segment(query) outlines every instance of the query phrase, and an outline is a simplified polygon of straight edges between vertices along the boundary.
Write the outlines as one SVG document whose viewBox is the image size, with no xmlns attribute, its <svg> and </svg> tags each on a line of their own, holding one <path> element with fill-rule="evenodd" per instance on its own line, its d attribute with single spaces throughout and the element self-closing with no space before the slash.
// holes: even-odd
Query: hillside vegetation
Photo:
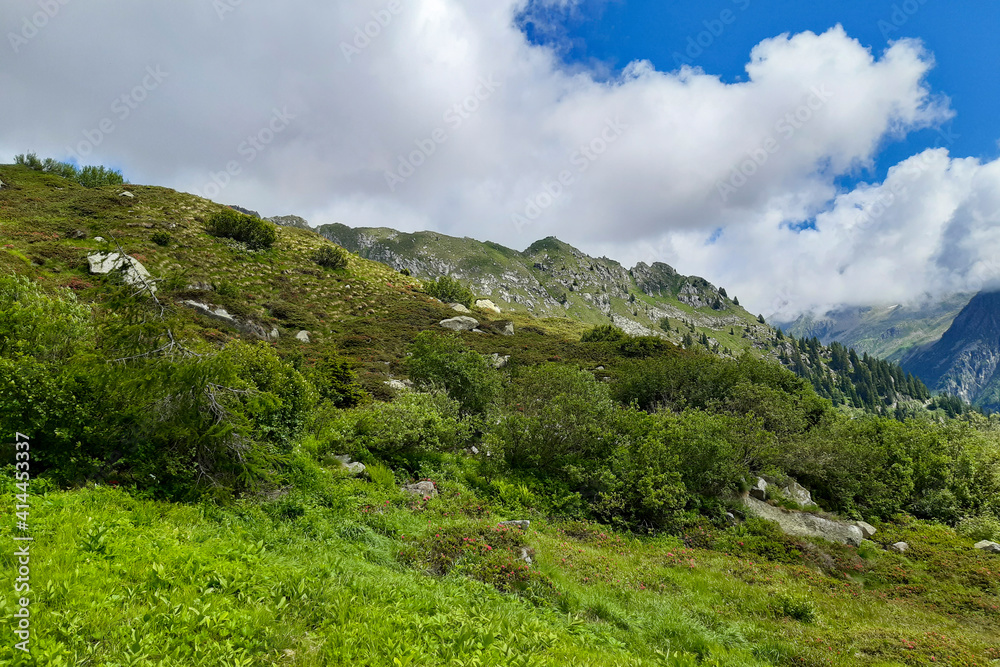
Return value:
<svg viewBox="0 0 1000 667">
<path fill-rule="evenodd" d="M 456 312 L 428 294 L 421 280 L 351 254 L 309 230 L 280 226 L 168 189 L 130 185 L 87 188 L 52 173 L 0 166 L 0 430 L 9 444 L 17 431 L 31 442 L 32 615 L 36 622 L 32 657 L 0 645 L 0 661 L 16 664 L 190 665 L 989 665 L 1000 659 L 995 619 L 1000 606 L 1000 557 L 971 547 L 979 539 L 1000 539 L 1000 422 L 971 412 L 953 420 L 925 410 L 882 417 L 882 407 L 838 409 L 806 380 L 759 353 L 712 354 L 706 345 L 677 346 L 664 337 L 630 335 L 608 323 L 474 310 L 479 330 L 453 334 L 438 325 Z M 873 523 L 879 532 L 857 547 L 789 535 L 751 513 L 740 499 L 760 473 L 808 486 L 816 504 L 805 508 L 772 490 L 773 505 Z M 884 374 L 887 387 L 913 382 L 886 367 L 773 334 L 775 348 L 794 345 L 801 364 L 845 365 L 841 373 Z M 140 279 L 127 266 L 102 276 L 88 273 L 88 254 L 128 253 L 152 274 Z M 13 465 L 4 467 L 1 506 L 12 517 L 18 492 Z M 0 465 L 15 461 L 14 445 L 0 446 Z M 8 520 L 0 529 L 6 541 L 20 531 Z M 911 544 L 904 554 L 884 549 L 899 540 Z M 7 549 L 0 561 L 12 573 L 16 560 Z M 14 602 L 4 598 L 4 617 L 13 620 Z"/>
</svg>

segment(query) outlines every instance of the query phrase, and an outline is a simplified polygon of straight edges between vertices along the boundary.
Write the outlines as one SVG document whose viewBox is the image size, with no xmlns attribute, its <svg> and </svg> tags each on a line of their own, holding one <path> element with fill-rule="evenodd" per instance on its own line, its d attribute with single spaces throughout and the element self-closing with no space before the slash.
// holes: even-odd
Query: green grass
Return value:
<svg viewBox="0 0 1000 667">
<path fill-rule="evenodd" d="M 18 662 L 9 642 L 0 647 L 0 663 L 48 665 L 442 665 L 924 665 L 985 666 L 1000 658 L 1000 640 L 995 631 L 1000 580 L 999 559 L 976 553 L 949 529 L 913 521 L 880 527 L 879 540 L 907 539 L 913 548 L 905 556 L 880 550 L 788 541 L 778 546 L 743 526 L 724 530 L 705 526 L 672 536 L 638 537 L 595 524 L 553 520 L 512 500 L 512 506 L 466 485 L 473 461 L 448 457 L 420 473 L 436 481 L 441 496 L 424 501 L 389 486 L 343 476 L 300 460 L 298 485 L 276 498 L 245 499 L 230 507 L 170 504 L 138 498 L 112 486 L 42 492 L 44 485 L 33 486 L 31 571 L 34 662 Z M 14 486 L 4 475 L 1 503 L 5 517 L 13 516 Z M 531 518 L 529 531 L 495 529 L 500 519 Z M 14 558 L 7 549 L 0 556 L 0 569 L 13 573 Z M 517 558 L 523 545 L 534 550 L 530 568 Z M 10 543 L 12 520 L 0 524 L 0 539 Z M 2 614 L 10 622 L 14 600 L 6 595 Z"/>
</svg>

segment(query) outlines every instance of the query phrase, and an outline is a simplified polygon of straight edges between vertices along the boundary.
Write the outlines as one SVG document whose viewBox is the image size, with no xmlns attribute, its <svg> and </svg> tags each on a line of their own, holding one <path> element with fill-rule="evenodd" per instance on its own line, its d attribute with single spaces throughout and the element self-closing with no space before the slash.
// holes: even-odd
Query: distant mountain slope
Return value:
<svg viewBox="0 0 1000 667">
<path fill-rule="evenodd" d="M 722 346 L 737 350 L 747 347 L 747 341 L 761 342 L 774 336 L 770 327 L 763 325 L 720 290 L 702 278 L 683 276 L 664 263 L 639 264 L 630 271 L 614 260 L 591 257 L 553 237 L 538 241 L 521 252 L 497 244 L 430 232 L 404 233 L 384 228 L 352 228 L 339 224 L 320 226 L 317 232 L 367 259 L 376 260 L 428 280 L 447 274 L 463 280 L 481 297 L 490 299 L 506 310 L 526 312 L 538 317 L 566 317 L 590 324 L 613 323 L 632 334 L 656 334 L 680 343 L 685 332 L 676 330 L 683 320 L 692 322 L 696 328 L 726 333 L 715 338 Z M 660 324 L 667 317 L 674 327 L 668 332 Z M 729 328 L 741 328 L 740 334 L 728 335 Z"/>
<path fill-rule="evenodd" d="M 909 350 L 928 345 L 941 337 L 959 313 L 972 300 L 973 294 L 964 293 L 916 304 L 846 308 L 830 311 L 819 317 L 808 314 L 791 323 L 778 323 L 783 330 L 797 337 L 811 338 L 816 337 L 826 345 L 836 341 L 861 353 L 866 353 L 891 361 L 899 361 Z"/>
<path fill-rule="evenodd" d="M 480 297 L 488 297 L 504 309 L 544 318 L 561 318 L 587 324 L 614 324 L 633 335 L 656 335 L 687 348 L 700 347 L 724 356 L 738 356 L 745 349 L 763 357 L 775 359 L 812 383 L 819 393 L 837 403 L 877 411 L 898 411 L 904 403 L 919 408 L 929 395 L 925 386 L 908 377 L 895 365 L 853 354 L 837 365 L 834 350 L 804 336 L 799 340 L 784 336 L 744 309 L 722 289 L 697 276 L 685 276 L 664 263 L 638 264 L 630 270 L 608 258 L 594 258 L 553 237 L 537 241 L 522 252 L 491 243 L 430 232 L 402 233 L 388 228 L 353 228 L 338 224 L 319 227 L 316 231 L 351 251 L 428 280 L 447 274 L 465 281 Z"/>
<path fill-rule="evenodd" d="M 1000 364 L 1000 292 L 978 293 L 958 315 L 940 339 L 913 351 L 903 357 L 902 364 L 905 369 L 917 375 L 932 389 L 956 395 L 978 406 L 994 410 L 1000 409 L 1000 374 L 997 369 Z"/>
</svg>

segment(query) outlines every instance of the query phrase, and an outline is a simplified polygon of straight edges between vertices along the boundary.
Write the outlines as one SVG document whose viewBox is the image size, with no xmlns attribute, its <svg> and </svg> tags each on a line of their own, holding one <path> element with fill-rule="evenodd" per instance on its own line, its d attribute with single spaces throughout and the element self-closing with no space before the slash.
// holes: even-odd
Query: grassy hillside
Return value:
<svg viewBox="0 0 1000 667">
<path fill-rule="evenodd" d="M 771 665 L 990 665 L 999 660 L 1000 558 L 971 547 L 979 539 L 1000 539 L 1000 420 L 976 415 L 943 421 L 927 412 L 899 420 L 836 409 L 805 381 L 765 357 L 782 355 L 824 379 L 828 360 L 869 387 L 897 382 L 889 366 L 862 363 L 812 342 L 769 338 L 758 354 L 711 354 L 711 342 L 679 347 L 661 337 L 636 337 L 574 318 L 476 310 L 480 330 L 451 335 L 437 324 L 456 312 L 428 296 L 422 283 L 383 264 L 346 254 L 312 231 L 239 217 L 231 220 L 259 232 L 260 249 L 216 234 L 231 210 L 164 188 L 127 185 L 84 188 L 67 179 L 17 166 L 0 166 L 0 498 L 2 539 L 31 535 L 31 656 L 0 643 L 0 663 L 29 665 Z M 759 473 L 804 484 L 815 504 L 801 506 L 774 489 L 765 496 L 772 505 L 831 519 L 867 519 L 879 532 L 858 547 L 783 534 L 775 524 L 754 517 L 741 500 Z M 525 251 L 543 269 L 543 290 L 579 286 L 587 259 L 552 238 Z M 91 276 L 87 255 L 121 250 L 143 262 L 157 288 L 130 283 L 122 272 Z M 632 278 L 650 302 L 678 298 L 691 282 L 660 264 Z M 604 259 L 587 284 L 625 291 L 627 280 Z M 22 604 L 7 595 L 1 610 L 9 628 Z M 709 333 L 691 321 L 674 325 L 683 339 Z M 10 548 L 0 552 L 0 569 L 14 574 L 18 558 Z M 367 467 L 353 474 L 340 462 L 345 455 Z M 885 547 L 902 539 L 911 545 L 904 554 Z M 530 519 L 527 529 L 499 523 Z"/>
<path fill-rule="evenodd" d="M 1000 581 L 996 559 L 974 554 L 951 530 L 915 522 L 880 526 L 879 541 L 908 540 L 914 549 L 906 555 L 788 540 L 760 528 L 699 529 L 677 536 L 639 537 L 598 525 L 552 521 L 523 506 L 516 496 L 502 502 L 481 497 L 459 480 L 461 464 L 445 461 L 433 475 L 442 494 L 426 503 L 390 488 L 321 469 L 303 469 L 301 486 L 277 499 L 249 499 L 232 508 L 170 504 L 136 497 L 109 484 L 66 492 L 34 487 L 32 576 L 35 662 L 21 662 L 8 640 L 0 648 L 0 662 L 15 665 L 388 665 L 647 665 L 743 667 L 775 665 L 988 666 L 1000 658 L 1000 644 L 995 629 Z M 495 522 L 510 518 L 533 520 L 526 534 L 497 532 Z M 5 517 L 13 511 L 13 487 L 8 480 L 0 497 Z M 522 544 L 534 550 L 532 567 L 517 559 Z M 4 572 L 13 570 L 9 549 L 0 558 Z M 5 520 L 0 535 L 9 543 L 12 525 Z M 3 615 L 8 622 L 14 609 L 7 595 Z"/>
</svg>

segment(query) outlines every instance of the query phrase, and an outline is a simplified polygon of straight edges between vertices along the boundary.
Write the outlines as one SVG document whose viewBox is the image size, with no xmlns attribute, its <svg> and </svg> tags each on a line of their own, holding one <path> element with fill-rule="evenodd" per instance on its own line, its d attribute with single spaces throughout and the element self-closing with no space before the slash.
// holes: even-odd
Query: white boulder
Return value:
<svg viewBox="0 0 1000 667">
<path fill-rule="evenodd" d="M 485 299 L 475 301 L 475 308 L 495 313 L 496 314 L 501 314 L 503 311 L 490 300 Z"/>
<path fill-rule="evenodd" d="M 117 270 L 121 270 L 125 283 L 132 286 L 144 286 L 149 288 L 151 292 L 155 292 L 156 288 L 149 273 L 141 263 L 133 257 L 116 252 L 112 253 L 93 253 L 88 256 L 90 274 L 107 274 Z"/>
<path fill-rule="evenodd" d="M 466 316 L 459 316 L 457 317 L 443 320 L 439 323 L 441 327 L 455 331 L 471 331 L 475 329 L 479 326 L 479 322 L 474 318 Z"/>
</svg>

